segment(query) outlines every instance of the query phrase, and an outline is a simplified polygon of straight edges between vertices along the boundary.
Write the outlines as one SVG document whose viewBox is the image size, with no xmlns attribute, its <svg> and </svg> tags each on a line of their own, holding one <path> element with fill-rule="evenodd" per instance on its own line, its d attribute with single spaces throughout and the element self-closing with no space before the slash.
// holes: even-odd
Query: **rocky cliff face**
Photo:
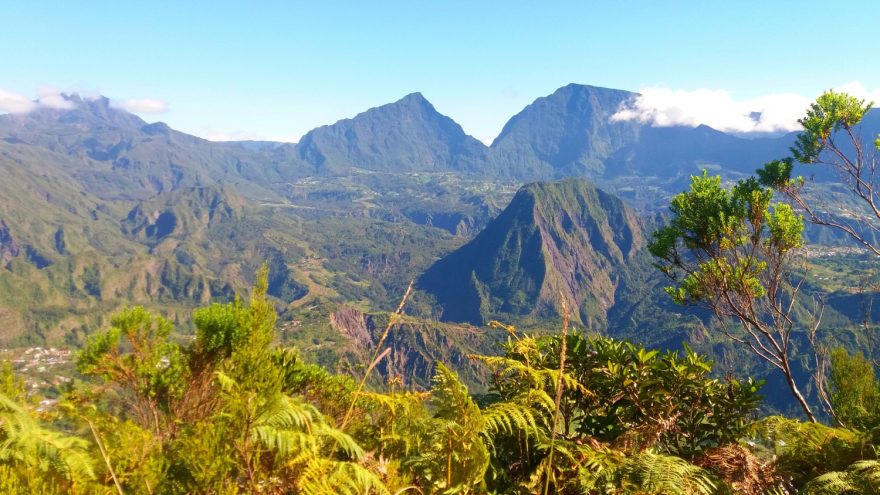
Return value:
<svg viewBox="0 0 880 495">
<path fill-rule="evenodd" d="M 467 356 L 476 353 L 492 353 L 498 351 L 492 346 L 496 339 L 488 338 L 484 330 L 467 325 L 451 325 L 403 316 L 390 328 L 383 347 L 391 351 L 377 364 L 375 371 L 384 378 L 400 377 L 406 387 L 429 388 L 436 362 L 443 362 L 459 371 L 463 380 L 472 385 L 485 384 L 486 370 Z M 351 307 L 341 307 L 331 314 L 329 318 L 332 327 L 351 341 L 353 354 L 360 355 L 366 365 L 388 325 L 389 314 L 381 313 L 365 313 Z"/>
</svg>

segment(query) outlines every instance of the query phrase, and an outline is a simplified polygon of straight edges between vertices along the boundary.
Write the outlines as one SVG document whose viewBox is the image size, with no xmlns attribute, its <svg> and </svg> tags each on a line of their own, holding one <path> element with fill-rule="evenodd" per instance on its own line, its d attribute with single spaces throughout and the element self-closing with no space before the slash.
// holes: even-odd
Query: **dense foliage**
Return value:
<svg viewBox="0 0 880 495">
<path fill-rule="evenodd" d="M 871 431 L 838 429 L 780 418 L 755 420 L 761 382 L 712 377 L 712 363 L 690 350 L 659 352 L 626 342 L 572 331 L 538 338 L 494 322 L 510 335 L 499 356 L 471 356 L 486 367 L 492 377 L 490 392 L 475 397 L 451 370 L 439 363 L 429 392 L 402 390 L 396 379 L 377 391 L 364 390 L 355 380 L 303 362 L 294 350 L 276 346 L 275 311 L 266 296 L 267 276 L 264 270 L 247 305 L 241 300 L 201 308 L 194 316 L 197 331 L 192 341 L 182 344 L 172 338 L 173 323 L 135 306 L 116 315 L 108 329 L 93 336 L 76 361 L 84 380 L 71 385 L 54 408 L 36 408 L 7 366 L 0 381 L 0 468 L 3 493 L 141 493 L 168 494 L 301 493 L 326 494 L 633 493 L 671 494 L 788 493 L 803 486 L 805 493 L 829 493 L 829 486 L 871 486 L 876 467 L 871 448 L 875 439 Z M 856 377 L 865 359 L 847 355 L 835 357 L 834 396 L 855 426 L 865 426 L 874 418 L 864 402 L 876 394 L 876 383 Z M 367 373 L 390 354 L 379 347 Z M 391 313 L 388 329 L 400 314 Z"/>
</svg>

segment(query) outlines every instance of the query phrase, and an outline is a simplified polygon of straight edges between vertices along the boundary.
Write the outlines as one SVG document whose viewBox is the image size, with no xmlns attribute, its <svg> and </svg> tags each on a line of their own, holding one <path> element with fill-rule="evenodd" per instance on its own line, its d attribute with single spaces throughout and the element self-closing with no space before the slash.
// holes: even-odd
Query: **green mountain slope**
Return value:
<svg viewBox="0 0 880 495">
<path fill-rule="evenodd" d="M 605 328 L 609 313 L 620 298 L 619 291 L 634 284 L 633 270 L 643 267 L 645 238 L 640 220 L 621 200 L 579 179 L 571 179 L 559 182 L 530 184 L 522 188 L 503 212 L 469 243 L 436 263 L 419 280 L 419 288 L 435 297 L 444 320 L 481 323 L 491 319 L 514 319 L 552 317 L 559 315 L 563 300 L 572 311 L 573 319 L 591 328 Z"/>
<path fill-rule="evenodd" d="M 276 197 L 267 186 L 293 173 L 287 168 L 296 167 L 294 163 L 275 164 L 268 152 L 248 149 L 235 144 L 215 143 L 176 131 L 161 123 L 148 124 L 135 115 L 112 107 L 108 98 L 83 99 L 77 95 L 66 96 L 70 109 L 39 109 L 26 114 L 0 115 L 0 138 L 8 143 L 29 145 L 69 156 L 67 171 L 89 191 L 103 199 L 143 199 L 181 187 L 203 186 L 220 183 L 235 184 L 241 193 L 256 197 Z"/>
<path fill-rule="evenodd" d="M 267 215 L 263 209 L 256 209 L 231 188 L 205 187 L 182 188 L 139 202 L 100 199 L 88 191 L 75 175 L 81 158 L 35 146 L 0 142 L 0 265 L 0 342 L 58 342 L 64 339 L 78 340 L 121 306 L 130 304 L 161 305 L 173 316 L 187 318 L 190 309 L 209 300 L 231 298 L 235 290 L 251 285 L 255 270 L 266 259 L 273 268 L 272 293 L 287 302 L 302 296 L 304 291 L 287 268 L 290 261 L 301 254 L 291 247 L 286 234 L 270 237 L 263 235 L 267 230 L 291 231 L 286 218 Z"/>
</svg>

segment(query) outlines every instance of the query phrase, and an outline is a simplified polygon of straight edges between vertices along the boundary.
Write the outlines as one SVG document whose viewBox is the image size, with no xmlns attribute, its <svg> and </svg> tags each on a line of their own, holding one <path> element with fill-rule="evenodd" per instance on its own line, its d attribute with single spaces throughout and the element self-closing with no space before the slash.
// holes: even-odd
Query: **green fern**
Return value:
<svg viewBox="0 0 880 495">
<path fill-rule="evenodd" d="M 592 472 L 588 469 L 581 469 L 579 480 L 582 489 L 589 493 L 632 493 L 666 495 L 712 495 L 718 486 L 708 472 L 678 457 L 660 454 L 650 451 L 645 451 L 625 458 L 618 464 L 609 463 L 607 458 L 603 460 L 595 459 L 591 464 L 593 468 L 600 466 L 600 470 Z"/>
<path fill-rule="evenodd" d="M 0 393 L 0 465 L 6 465 L 16 470 L 33 473 L 71 483 L 81 480 L 94 479 L 93 461 L 88 452 L 89 443 L 81 438 L 66 435 L 43 427 L 35 418 L 19 405 Z"/>
<path fill-rule="evenodd" d="M 836 471 L 827 473 L 817 477 L 806 484 L 803 491 L 804 495 L 875 495 L 880 494 L 880 461 L 872 460 L 855 462 L 845 471 Z"/>
</svg>

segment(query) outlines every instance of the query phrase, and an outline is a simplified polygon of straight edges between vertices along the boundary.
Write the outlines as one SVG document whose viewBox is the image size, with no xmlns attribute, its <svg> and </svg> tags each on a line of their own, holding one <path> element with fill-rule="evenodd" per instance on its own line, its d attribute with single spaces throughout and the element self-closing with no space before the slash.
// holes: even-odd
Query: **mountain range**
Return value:
<svg viewBox="0 0 880 495">
<path fill-rule="evenodd" d="M 480 326 L 493 319 L 535 327 L 559 320 L 564 302 L 574 322 L 588 329 L 615 332 L 657 345 L 698 336 L 699 318 L 684 317 L 661 302 L 660 282 L 644 249 L 658 213 L 703 167 L 732 180 L 750 174 L 765 161 L 786 155 L 795 135 L 748 139 L 705 127 L 661 127 L 610 118 L 638 95 L 632 92 L 571 84 L 535 101 L 513 116 L 489 147 L 469 135 L 418 93 L 309 132 L 296 144 L 261 142 L 212 142 L 176 131 L 162 123 L 151 123 L 111 106 L 106 98 L 66 97 L 72 109 L 41 108 L 26 114 L 0 115 L 0 339 L 4 345 L 65 342 L 76 347 L 118 308 L 135 303 L 164 313 L 187 332 L 190 310 L 211 300 L 228 300 L 248 288 L 260 263 L 270 265 L 270 291 L 282 316 L 283 336 L 315 360 L 341 366 L 341 356 L 364 354 L 381 326 L 382 312 L 395 307 L 410 280 L 416 280 L 416 290 L 406 308 L 411 317 L 392 340 L 400 356 L 391 360 L 399 368 L 419 368 L 417 383 L 425 384 L 437 352 L 457 363 L 474 350 L 491 348 Z M 880 112 L 874 110 L 865 119 L 865 133 L 880 133 Z M 478 382 L 478 372 L 469 370 L 466 378 Z M 662 335 L 651 326 L 665 325 Z"/>
</svg>

